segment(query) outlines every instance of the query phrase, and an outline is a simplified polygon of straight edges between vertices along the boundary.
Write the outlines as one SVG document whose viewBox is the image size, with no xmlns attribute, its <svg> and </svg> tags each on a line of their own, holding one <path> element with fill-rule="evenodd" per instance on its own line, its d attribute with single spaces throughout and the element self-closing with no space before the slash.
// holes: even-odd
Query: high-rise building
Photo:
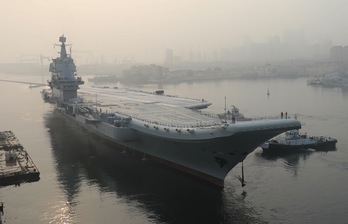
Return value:
<svg viewBox="0 0 348 224">
<path fill-rule="evenodd" d="M 330 57 L 331 61 L 336 62 L 348 62 L 348 46 L 342 47 L 344 46 L 334 46 L 330 48 Z"/>
<path fill-rule="evenodd" d="M 170 68 L 172 66 L 173 62 L 173 50 L 168 48 L 167 47 L 165 54 L 165 66 L 166 66 Z"/>
</svg>

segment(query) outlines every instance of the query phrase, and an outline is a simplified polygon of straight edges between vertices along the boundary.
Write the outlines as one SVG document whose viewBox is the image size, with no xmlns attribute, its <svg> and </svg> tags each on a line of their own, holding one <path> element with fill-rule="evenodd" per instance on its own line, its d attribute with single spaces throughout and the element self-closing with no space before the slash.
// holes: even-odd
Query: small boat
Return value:
<svg viewBox="0 0 348 224">
<path fill-rule="evenodd" d="M 300 130 L 291 130 L 286 132 L 285 131 L 285 135 L 280 135 L 262 144 L 261 147 L 264 153 L 276 153 L 297 152 L 306 150 L 313 149 L 317 151 L 330 150 L 335 149 L 337 141 L 338 140 L 330 137 L 318 136 L 308 136 L 307 133 L 303 134 L 298 131 Z"/>
<path fill-rule="evenodd" d="M 321 85 L 322 83 L 321 78 L 319 77 L 316 77 L 312 78 L 308 80 L 307 79 L 307 84 L 310 85 Z"/>
</svg>

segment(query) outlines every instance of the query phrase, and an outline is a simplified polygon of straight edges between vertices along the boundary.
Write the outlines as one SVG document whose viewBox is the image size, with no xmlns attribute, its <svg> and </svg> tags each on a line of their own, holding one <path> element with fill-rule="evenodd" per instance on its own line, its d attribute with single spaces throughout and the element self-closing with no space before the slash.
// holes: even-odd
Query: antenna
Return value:
<svg viewBox="0 0 348 224">
<path fill-rule="evenodd" d="M 66 37 L 64 37 L 64 33 L 63 35 L 59 37 L 59 42 L 64 43 L 66 42 Z"/>
<path fill-rule="evenodd" d="M 226 105 L 226 95 L 225 97 L 225 108 L 224 106 L 225 114 L 225 123 L 228 121 L 226 120 L 227 118 Z"/>
</svg>

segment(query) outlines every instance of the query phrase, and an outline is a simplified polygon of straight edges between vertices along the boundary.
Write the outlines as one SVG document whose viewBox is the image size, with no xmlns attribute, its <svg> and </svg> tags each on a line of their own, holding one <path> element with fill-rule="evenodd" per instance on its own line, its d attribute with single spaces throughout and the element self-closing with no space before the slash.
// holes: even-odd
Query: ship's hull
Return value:
<svg viewBox="0 0 348 224">
<path fill-rule="evenodd" d="M 3 176 L 1 178 L 0 186 L 16 185 L 20 185 L 20 183 L 27 182 L 36 182 L 40 180 L 40 173 L 38 172 L 34 172 L 32 173 L 23 173 L 15 174 L 11 175 Z"/>
<path fill-rule="evenodd" d="M 279 143 L 267 143 L 267 146 L 263 147 L 262 148 L 264 153 L 274 154 L 277 153 L 290 153 L 301 152 L 306 150 L 311 149 L 318 151 L 326 151 L 333 150 L 336 148 L 336 144 L 337 140 L 327 140 L 329 141 L 318 142 L 307 144 L 295 145 L 291 145 Z"/>
<path fill-rule="evenodd" d="M 296 128 L 296 123 L 290 127 L 284 126 L 263 131 L 252 129 L 239 130 L 238 132 L 225 134 L 223 128 L 215 133 L 209 133 L 218 137 L 205 138 L 194 138 L 195 133 L 189 138 L 184 135 L 189 133 L 187 132 L 177 135 L 179 136 L 183 135 L 182 139 L 176 138 L 170 138 L 166 137 L 165 132 L 155 131 L 156 132 L 147 131 L 141 123 L 137 122 L 132 127 L 120 128 L 102 121 L 90 121 L 87 117 L 80 115 L 72 116 L 60 110 L 65 116 L 77 122 L 80 126 L 97 135 L 112 142 L 139 153 L 142 156 L 150 157 L 165 164 L 188 173 L 221 187 L 223 187 L 225 178 L 229 171 L 239 163 L 244 160 L 246 156 L 256 149 L 261 143 L 285 131 Z"/>
<path fill-rule="evenodd" d="M 167 164 L 219 186 L 223 186 L 225 177 L 236 165 L 244 160 L 248 154 L 254 151 L 262 140 L 271 136 L 277 135 L 280 130 L 277 130 L 275 134 L 271 132 L 262 134 L 255 132 L 238 133 L 227 137 L 196 141 L 176 141 L 160 138 L 143 133 L 139 133 L 141 140 L 140 144 L 134 146 L 148 154 L 160 159 Z M 253 138 L 253 142 L 249 140 Z"/>
</svg>

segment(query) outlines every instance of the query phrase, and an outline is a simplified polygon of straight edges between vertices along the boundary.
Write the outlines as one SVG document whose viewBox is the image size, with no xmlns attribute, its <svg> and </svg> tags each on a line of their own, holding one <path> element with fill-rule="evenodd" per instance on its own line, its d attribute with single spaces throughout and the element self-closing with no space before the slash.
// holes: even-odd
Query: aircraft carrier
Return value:
<svg viewBox="0 0 348 224">
<path fill-rule="evenodd" d="M 301 128 L 300 122 L 294 119 L 275 118 L 271 119 L 239 119 L 232 116 L 232 120 L 222 119 L 218 116 L 203 111 L 212 104 L 202 99 L 192 99 L 165 95 L 163 91 L 147 92 L 125 89 L 84 87 L 79 90 L 79 86 L 84 84 L 82 78 L 77 76 L 76 67 L 73 60 L 66 50 L 66 37 L 62 36 L 59 39 L 61 48 L 60 56 L 53 60 L 49 69 L 52 75 L 47 87 L 42 92 L 43 100 L 57 105 L 56 109 L 68 118 L 77 123 L 90 132 L 119 145 L 125 148 L 133 150 L 147 157 L 155 159 L 170 166 L 181 170 L 219 186 L 223 187 L 225 178 L 229 171 L 242 161 L 262 143 L 283 132 L 289 130 Z"/>
</svg>

